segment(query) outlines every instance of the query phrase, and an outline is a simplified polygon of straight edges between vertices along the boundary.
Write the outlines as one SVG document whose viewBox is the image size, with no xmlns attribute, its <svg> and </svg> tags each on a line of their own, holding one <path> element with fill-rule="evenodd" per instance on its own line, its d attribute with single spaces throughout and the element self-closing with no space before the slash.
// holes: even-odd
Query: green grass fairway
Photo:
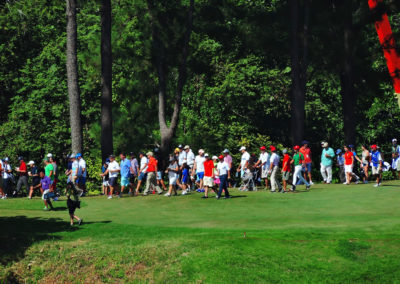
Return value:
<svg viewBox="0 0 400 284">
<path fill-rule="evenodd" d="M 76 211 L 85 221 L 84 225 L 70 229 L 65 199 L 55 203 L 59 210 L 45 213 L 40 198 L 32 200 L 20 199 L 0 200 L 0 280 L 7 281 L 54 283 L 61 282 L 77 283 L 114 282 L 199 283 L 263 283 L 267 282 L 316 283 L 345 283 L 364 282 L 387 283 L 400 282 L 400 182 L 388 182 L 378 189 L 369 185 L 315 185 L 310 191 L 293 194 L 272 194 L 264 190 L 256 192 L 232 192 L 236 197 L 229 200 L 201 199 L 199 193 L 178 197 L 150 196 L 108 200 L 104 197 L 88 197 L 83 199 L 82 209 Z"/>
</svg>

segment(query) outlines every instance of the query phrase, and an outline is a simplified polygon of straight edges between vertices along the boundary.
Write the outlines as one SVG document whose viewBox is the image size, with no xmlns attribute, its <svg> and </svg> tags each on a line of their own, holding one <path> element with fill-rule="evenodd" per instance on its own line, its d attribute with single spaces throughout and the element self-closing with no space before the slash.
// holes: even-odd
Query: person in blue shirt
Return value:
<svg viewBox="0 0 400 284">
<path fill-rule="evenodd" d="M 346 181 L 346 180 L 344 168 L 344 162 L 345 162 L 343 154 L 341 149 L 337 149 L 336 151 L 337 159 L 337 164 L 339 168 L 339 178 L 342 184 L 343 183 Z"/>
<path fill-rule="evenodd" d="M 328 143 L 324 141 L 322 145 L 323 149 L 321 157 L 321 169 L 320 169 L 322 177 L 323 177 L 324 183 L 330 184 L 332 180 L 332 170 L 333 160 L 335 156 L 334 149 L 330 148 Z"/>
<path fill-rule="evenodd" d="M 123 151 L 120 155 L 121 162 L 120 163 L 121 184 L 121 190 L 119 196 L 121 198 L 125 188 L 125 187 L 129 186 L 130 170 L 131 166 L 131 162 L 130 160 L 126 158 L 126 154 Z"/>
<path fill-rule="evenodd" d="M 374 187 L 378 187 L 381 186 L 382 172 L 383 160 L 380 151 L 378 151 L 378 149 L 377 145 L 372 145 L 371 148 L 372 152 L 371 153 L 372 171 L 372 175 L 376 176 L 376 185 L 375 183 Z"/>
<path fill-rule="evenodd" d="M 102 195 L 108 195 L 109 185 L 109 176 L 107 175 L 105 175 L 101 178 L 103 178 L 102 187 Z M 102 167 L 102 173 L 103 175 L 106 171 L 110 162 L 110 160 L 111 159 L 107 158 L 104 163 Z"/>
</svg>

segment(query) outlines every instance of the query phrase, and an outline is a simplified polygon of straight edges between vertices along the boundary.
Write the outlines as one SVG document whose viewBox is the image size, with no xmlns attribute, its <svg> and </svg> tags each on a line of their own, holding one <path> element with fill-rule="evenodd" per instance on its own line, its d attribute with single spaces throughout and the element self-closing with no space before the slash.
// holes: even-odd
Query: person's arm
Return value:
<svg viewBox="0 0 400 284">
<path fill-rule="evenodd" d="M 357 156 L 354 156 L 358 162 L 362 164 L 362 160 Z"/>
<path fill-rule="evenodd" d="M 227 169 L 228 179 L 232 178 L 231 177 L 230 172 L 230 168 L 228 164 L 227 165 Z"/>
<path fill-rule="evenodd" d="M 51 170 L 49 176 L 50 179 L 53 175 L 53 170 Z"/>
<path fill-rule="evenodd" d="M 191 174 L 193 177 L 195 175 L 197 168 L 197 164 L 196 160 L 194 160 L 194 164 Z"/>
<path fill-rule="evenodd" d="M 103 173 L 99 175 L 104 176 L 105 176 L 109 173 L 109 169 L 107 167 L 107 170 Z"/>
</svg>

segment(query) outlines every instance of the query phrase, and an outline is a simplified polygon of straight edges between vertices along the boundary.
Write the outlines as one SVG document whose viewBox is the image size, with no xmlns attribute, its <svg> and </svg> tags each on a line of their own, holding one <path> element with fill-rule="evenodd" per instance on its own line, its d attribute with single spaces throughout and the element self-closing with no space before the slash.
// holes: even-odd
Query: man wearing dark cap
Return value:
<svg viewBox="0 0 400 284">
<path fill-rule="evenodd" d="M 29 192 L 28 179 L 27 167 L 23 157 L 21 155 L 19 158 L 18 156 L 19 164 L 20 162 L 19 167 L 16 168 L 16 170 L 19 174 L 19 178 L 17 183 L 16 192 L 14 193 L 18 193 L 23 185 L 25 186 L 27 193 Z"/>
</svg>

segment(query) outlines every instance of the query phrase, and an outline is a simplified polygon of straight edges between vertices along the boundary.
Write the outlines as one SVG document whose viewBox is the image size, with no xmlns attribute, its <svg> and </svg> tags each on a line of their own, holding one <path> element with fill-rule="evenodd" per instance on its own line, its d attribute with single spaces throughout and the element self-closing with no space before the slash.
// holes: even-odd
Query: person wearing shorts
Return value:
<svg viewBox="0 0 400 284">
<path fill-rule="evenodd" d="M 143 152 L 142 151 L 139 155 L 140 161 L 140 166 L 139 170 L 138 183 L 137 185 L 135 194 L 138 195 L 141 184 L 146 181 L 147 177 L 147 170 L 148 160 L 146 156 L 145 156 Z"/>
<path fill-rule="evenodd" d="M 81 190 L 83 190 L 83 193 L 85 193 L 86 189 L 86 182 L 87 172 L 86 163 L 84 159 L 83 158 L 81 153 L 78 153 L 76 156 L 77 162 L 78 160 L 78 171 L 77 176 L 78 178 L 76 182 Z"/>
<path fill-rule="evenodd" d="M 392 173 L 395 180 L 397 178 L 400 179 L 400 145 L 397 144 L 397 140 L 398 139 L 394 138 L 392 140 Z M 397 171 L 397 175 L 396 177 L 396 173 Z"/>
<path fill-rule="evenodd" d="M 45 207 L 44 208 L 43 210 L 47 211 L 49 210 L 48 206 L 52 210 L 55 208 L 53 207 L 50 199 L 52 196 L 53 191 L 51 187 L 51 183 L 52 183 L 51 179 L 47 176 L 46 176 L 44 170 L 40 171 L 41 185 L 42 199 L 44 202 Z"/>
<path fill-rule="evenodd" d="M 346 176 L 346 182 L 343 184 L 349 185 L 351 182 L 353 170 L 354 160 L 354 154 L 350 151 L 350 147 L 346 146 L 344 146 L 344 150 L 345 152 L 344 157 L 345 163 L 344 167 Z"/>
<path fill-rule="evenodd" d="M 271 175 L 271 192 L 276 192 L 276 188 L 277 189 L 281 192 L 282 188 L 277 176 L 279 172 L 279 166 L 280 158 L 278 154 L 275 152 L 277 151 L 275 146 L 271 145 L 270 148 L 271 154 L 270 161 L 270 165 L 269 172 Z"/>
<path fill-rule="evenodd" d="M 108 199 L 112 199 L 114 190 L 117 186 L 118 173 L 120 172 L 120 167 L 118 163 L 118 162 L 115 161 L 115 156 L 113 155 L 111 155 L 109 156 L 110 162 L 107 169 L 104 173 L 101 174 L 101 176 L 109 175 L 109 180 L 110 192 L 108 198 Z"/>
<path fill-rule="evenodd" d="M 156 174 L 158 171 L 158 163 L 154 156 L 153 152 L 149 152 L 145 155 L 147 156 L 149 161 L 147 167 L 147 173 L 146 184 L 145 189 L 143 193 L 143 196 L 147 196 L 149 194 L 150 190 L 156 190 L 158 194 L 162 194 L 163 192 L 159 186 L 157 184 L 156 178 Z"/>
<path fill-rule="evenodd" d="M 260 167 L 261 169 L 261 179 L 263 179 L 265 183 L 265 188 L 268 189 L 268 178 L 269 174 L 268 174 L 270 166 L 270 156 L 268 152 L 267 153 L 266 148 L 267 147 L 263 146 L 259 148 L 261 152 L 259 158 L 259 159 L 255 165 L 255 167 Z"/>
<path fill-rule="evenodd" d="M 182 190 L 182 195 L 186 195 L 187 194 L 190 180 L 189 174 L 190 168 L 187 164 L 185 160 L 182 166 L 182 184 L 181 182 Z"/>
<path fill-rule="evenodd" d="M 205 192 L 204 196 L 201 198 L 208 198 L 208 190 L 214 186 L 214 162 L 210 159 L 209 154 L 206 153 L 204 156 L 206 160 L 205 160 L 203 164 L 204 166 L 204 178 L 203 180 Z"/>
<path fill-rule="evenodd" d="M 283 157 L 282 168 L 281 172 L 282 176 L 283 189 L 286 193 L 287 191 L 287 184 L 289 180 L 290 176 L 290 172 L 291 168 L 290 161 L 291 159 L 286 148 L 282 151 Z"/>
<path fill-rule="evenodd" d="M 176 189 L 177 185 L 178 173 L 179 170 L 178 161 L 174 156 L 170 156 L 169 161 L 169 165 L 166 171 L 164 172 L 168 173 L 169 181 L 169 189 L 167 193 L 163 196 L 170 197 L 172 194 L 172 190 L 174 190 L 174 195 L 177 195 L 177 191 Z"/>
<path fill-rule="evenodd" d="M 41 180 L 39 174 L 38 168 L 36 166 L 34 161 L 29 161 L 28 165 L 30 166 L 30 170 L 28 173 L 31 178 L 32 178 L 29 194 L 28 198 L 31 199 L 33 194 L 34 190 L 38 189 L 41 190 Z M 43 194 L 43 192 L 40 193 Z"/>
<path fill-rule="evenodd" d="M 206 159 L 205 159 L 204 155 L 204 151 L 205 150 L 201 149 L 197 152 L 200 154 L 195 157 L 195 161 L 194 166 L 192 172 L 192 176 L 197 175 L 198 185 L 198 187 L 197 192 L 201 192 L 205 189 L 203 189 L 204 184 L 203 186 L 204 180 L 203 182 L 204 176 L 204 163 Z"/>
<path fill-rule="evenodd" d="M 371 153 L 372 171 L 372 175 L 375 176 L 376 176 L 376 183 L 373 187 L 377 187 L 381 186 L 382 172 L 383 160 L 380 151 L 378 151 L 378 149 L 377 145 L 372 145 L 371 148 L 372 152 Z"/>
<path fill-rule="evenodd" d="M 311 173 L 312 169 L 312 165 L 311 150 L 309 147 L 309 143 L 307 140 L 303 140 L 305 141 L 302 141 L 303 146 L 300 149 L 300 153 L 302 153 L 304 157 L 305 166 L 302 169 L 302 170 L 304 174 L 304 177 L 307 181 L 307 175 L 308 177 L 310 186 L 311 185 L 313 185 L 312 179 L 312 175 Z"/>
<path fill-rule="evenodd" d="M 225 156 L 221 155 L 218 157 L 219 161 L 217 165 L 217 170 L 220 181 L 218 193 L 216 197 L 218 199 L 220 199 L 223 191 L 225 192 L 225 197 L 223 198 L 230 198 L 230 195 L 228 189 L 228 179 L 230 179 L 230 168 L 227 162 L 224 161 L 224 157 Z"/>
<path fill-rule="evenodd" d="M 120 154 L 120 158 L 121 160 L 120 165 L 121 183 L 120 181 L 121 188 L 120 192 L 118 196 L 118 197 L 122 197 L 124 190 L 127 187 L 129 187 L 129 180 L 130 174 L 131 162 L 130 160 L 126 158 L 126 154 L 123 152 L 121 153 Z"/>
<path fill-rule="evenodd" d="M 250 156 L 250 154 L 246 151 L 246 147 L 244 146 L 243 146 L 238 150 L 242 153 L 241 160 L 241 161 L 237 169 L 237 172 L 240 172 L 240 175 L 242 178 L 249 164 Z"/>
</svg>

